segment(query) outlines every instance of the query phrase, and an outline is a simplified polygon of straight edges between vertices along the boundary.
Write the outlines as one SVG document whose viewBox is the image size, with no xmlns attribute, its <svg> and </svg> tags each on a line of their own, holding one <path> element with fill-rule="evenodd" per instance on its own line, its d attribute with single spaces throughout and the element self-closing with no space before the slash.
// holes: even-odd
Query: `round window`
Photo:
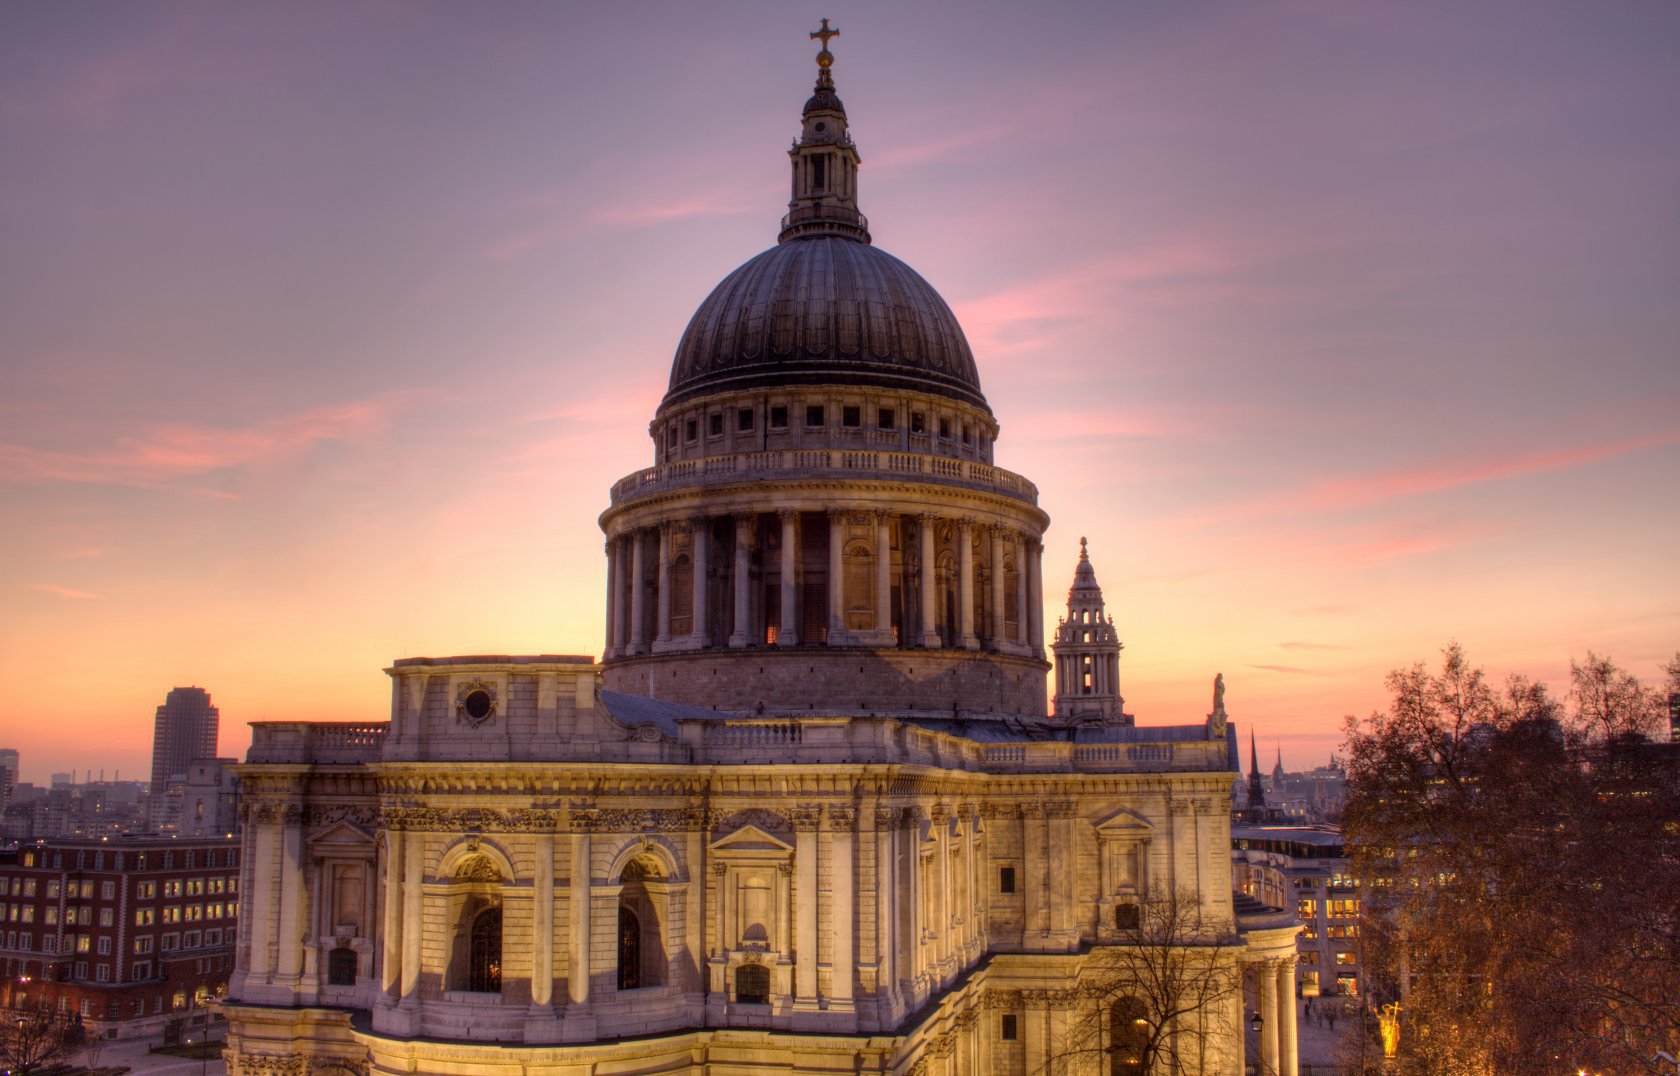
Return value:
<svg viewBox="0 0 1680 1076">
<path fill-rule="evenodd" d="M 482 721 L 490 715 L 492 707 L 491 697 L 487 691 L 482 689 L 475 689 L 467 694 L 462 704 L 464 710 L 469 719 L 475 722 Z"/>
</svg>

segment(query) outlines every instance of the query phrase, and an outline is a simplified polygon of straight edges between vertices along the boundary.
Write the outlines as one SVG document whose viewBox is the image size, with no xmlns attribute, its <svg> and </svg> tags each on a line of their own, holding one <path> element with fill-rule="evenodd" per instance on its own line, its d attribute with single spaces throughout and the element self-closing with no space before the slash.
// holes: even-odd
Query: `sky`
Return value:
<svg viewBox="0 0 1680 1076">
<path fill-rule="evenodd" d="M 0 745 L 21 749 L 25 780 L 72 768 L 144 776 L 155 708 L 173 685 L 204 686 L 222 710 L 221 753 L 242 755 L 254 720 L 383 720 L 393 658 L 474 653 L 601 653 L 605 566 L 597 520 L 613 480 L 654 462 L 647 431 L 686 320 L 718 279 L 774 241 L 822 14 L 839 27 L 834 73 L 862 155 L 859 196 L 877 244 L 918 268 L 965 325 L 1000 432 L 995 462 L 1035 480 L 1052 521 L 1045 549 L 1047 623 L 1054 624 L 1084 536 L 1124 644 L 1121 687 L 1140 724 L 1200 722 L 1221 672 L 1232 719 L 1293 768 L 1324 763 L 1340 741 L 1340 720 L 1384 705 L 1383 675 L 1458 642 L 1495 677 L 1521 671 L 1559 687 L 1590 648 L 1652 682 L 1680 644 L 1680 5 L 1652 2 L 903 4 L 475 4 L 346 0 L 237 4 L 64 2 L 0 4 Z"/>
</svg>

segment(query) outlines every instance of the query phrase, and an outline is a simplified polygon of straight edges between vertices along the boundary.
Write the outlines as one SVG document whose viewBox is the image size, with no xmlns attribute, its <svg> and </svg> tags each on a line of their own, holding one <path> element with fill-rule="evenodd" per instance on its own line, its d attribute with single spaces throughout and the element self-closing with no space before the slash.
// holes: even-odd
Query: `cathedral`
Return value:
<svg viewBox="0 0 1680 1076">
<path fill-rule="evenodd" d="M 699 306 L 677 346 L 667 391 L 650 422 L 652 464 L 615 482 L 601 517 L 608 576 L 602 657 L 481 655 L 395 661 L 388 721 L 258 723 L 240 775 L 245 823 L 237 965 L 226 1006 L 230 1074 L 705 1074 L 1146 1072 L 1295 1074 L 1294 913 L 1233 898 L 1229 815 L 1237 743 L 1217 685 L 1211 714 L 1186 725 L 1138 726 L 1120 695 L 1120 642 L 1083 540 L 1047 661 L 1041 562 L 1048 519 L 1032 481 L 993 462 L 999 430 L 963 331 L 945 301 L 914 269 L 875 246 L 859 202 L 859 154 L 832 76 L 831 29 L 822 22 L 817 79 L 790 154 L 792 195 L 775 245 L 728 274 Z"/>
</svg>

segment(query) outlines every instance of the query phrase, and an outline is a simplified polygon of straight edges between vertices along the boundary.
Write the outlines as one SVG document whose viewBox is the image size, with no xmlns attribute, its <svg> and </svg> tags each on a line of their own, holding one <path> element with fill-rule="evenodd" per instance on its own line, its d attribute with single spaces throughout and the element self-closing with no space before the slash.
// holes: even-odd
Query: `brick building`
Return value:
<svg viewBox="0 0 1680 1076">
<path fill-rule="evenodd" d="M 0 854 L 0 1004 L 45 1003 L 81 1012 L 90 1032 L 115 1038 L 162 1033 L 167 1037 L 210 1021 L 206 1000 L 224 995 L 232 965 L 239 900 L 239 841 L 223 838 L 192 840 L 61 840 L 31 844 Z"/>
</svg>

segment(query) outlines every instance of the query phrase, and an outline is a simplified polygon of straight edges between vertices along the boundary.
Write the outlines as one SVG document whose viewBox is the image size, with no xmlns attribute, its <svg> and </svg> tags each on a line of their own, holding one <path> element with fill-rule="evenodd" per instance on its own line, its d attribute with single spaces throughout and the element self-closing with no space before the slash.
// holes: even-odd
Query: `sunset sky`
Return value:
<svg viewBox="0 0 1680 1076">
<path fill-rule="evenodd" d="M 392 658 L 473 653 L 600 653 L 605 567 L 597 518 L 612 481 L 653 461 L 647 430 L 687 317 L 727 271 L 771 244 L 787 197 L 786 152 L 815 71 L 808 33 L 825 14 L 841 29 L 834 75 L 863 158 L 859 198 L 878 244 L 920 270 L 964 323 L 1001 430 L 995 461 L 1036 481 L 1052 521 L 1044 564 L 1049 624 L 1062 606 L 1083 534 L 1123 639 L 1122 690 L 1141 724 L 1200 722 L 1220 671 L 1233 719 L 1294 768 L 1326 761 L 1343 716 L 1383 705 L 1383 674 L 1458 641 L 1497 678 L 1520 669 L 1560 688 L 1590 647 L 1652 682 L 1680 644 L 1680 11 L 1671 2 L 899 4 L 787 4 L 9 3 L 0 8 L 0 741 L 22 751 L 24 779 L 91 767 L 144 776 L 155 708 L 172 685 L 202 685 L 222 709 L 222 754 L 243 754 L 250 720 L 383 720 Z"/>
</svg>

